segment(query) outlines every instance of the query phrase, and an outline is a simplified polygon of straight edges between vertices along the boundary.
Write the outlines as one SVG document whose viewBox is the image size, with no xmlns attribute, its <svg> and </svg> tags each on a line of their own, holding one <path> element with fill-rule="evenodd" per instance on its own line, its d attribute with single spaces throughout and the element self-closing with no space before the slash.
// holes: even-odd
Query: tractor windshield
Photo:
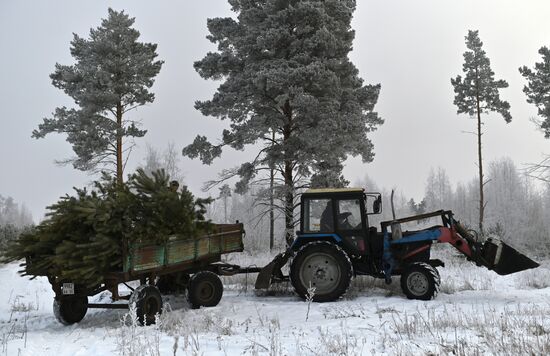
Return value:
<svg viewBox="0 0 550 356">
<path fill-rule="evenodd" d="M 361 229 L 361 207 L 359 199 L 348 199 L 344 200 L 338 200 L 338 217 L 337 221 L 339 230 L 348 230 Z"/>
</svg>

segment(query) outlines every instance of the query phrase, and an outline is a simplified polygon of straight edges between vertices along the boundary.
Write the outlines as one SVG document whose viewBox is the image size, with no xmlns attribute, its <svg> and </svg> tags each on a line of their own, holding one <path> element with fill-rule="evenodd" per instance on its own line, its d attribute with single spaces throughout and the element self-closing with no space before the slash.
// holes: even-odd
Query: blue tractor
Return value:
<svg viewBox="0 0 550 356">
<path fill-rule="evenodd" d="M 444 267 L 444 262 L 430 257 L 432 243 L 449 243 L 478 266 L 484 266 L 502 275 L 518 272 L 530 268 L 535 268 L 540 265 L 499 240 L 491 239 L 481 242 L 475 233 L 467 230 L 455 220 L 451 211 L 439 211 L 397 219 L 381 222 L 380 229 L 369 224 L 369 215 L 382 213 L 382 201 L 380 193 L 366 193 L 362 188 L 343 188 L 339 189 L 310 189 L 301 195 L 300 226 L 292 245 L 261 270 L 256 281 L 256 289 L 266 289 L 273 283 L 289 280 L 300 297 L 305 298 L 310 294 L 315 302 L 326 302 L 336 300 L 345 294 L 354 276 L 367 275 L 383 279 L 389 284 L 394 276 L 400 276 L 401 289 L 409 299 L 429 300 L 436 297 L 441 280 L 436 267 Z M 442 224 L 415 231 L 403 231 L 401 227 L 404 223 L 425 220 L 440 216 Z M 283 275 L 282 268 L 290 261 L 289 275 Z"/>
</svg>

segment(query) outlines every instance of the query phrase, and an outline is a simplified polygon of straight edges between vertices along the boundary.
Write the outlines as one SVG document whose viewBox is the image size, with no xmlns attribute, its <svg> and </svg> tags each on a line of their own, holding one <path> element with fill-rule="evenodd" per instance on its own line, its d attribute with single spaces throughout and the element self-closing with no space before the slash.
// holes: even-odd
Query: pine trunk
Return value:
<svg viewBox="0 0 550 356">
<path fill-rule="evenodd" d="M 117 139 L 116 146 L 116 173 L 117 183 L 122 186 L 123 182 L 123 173 L 122 150 L 122 117 L 123 115 L 121 102 L 118 101 L 116 111 L 117 127 L 117 131 L 116 135 Z"/>
<path fill-rule="evenodd" d="M 224 223 L 228 224 L 227 223 L 227 197 L 224 197 Z"/>
<path fill-rule="evenodd" d="M 275 171 L 272 163 L 270 166 L 270 192 L 269 190 L 270 198 L 270 207 L 269 220 L 270 224 L 269 229 L 269 244 L 270 252 L 272 252 L 274 247 L 274 179 Z M 275 140 L 275 130 L 273 130 L 272 137 L 272 142 L 276 141 Z"/>
<path fill-rule="evenodd" d="M 483 176 L 482 153 L 482 147 L 481 138 L 482 134 L 481 129 L 481 120 L 480 101 L 479 96 L 476 97 L 477 105 L 477 126 L 478 148 L 478 157 L 479 179 L 479 232 L 482 236 L 483 234 L 484 207 L 484 185 L 483 180 L 484 176 Z"/>
<path fill-rule="evenodd" d="M 286 161 L 285 164 L 284 176 L 285 184 L 285 240 L 288 247 L 292 244 L 293 240 L 294 219 L 293 212 L 294 205 L 293 178 L 292 165 L 290 161 Z"/>
<path fill-rule="evenodd" d="M 283 144 L 285 147 L 284 176 L 285 192 L 285 240 L 289 248 L 293 241 L 294 218 L 293 214 L 294 208 L 294 196 L 293 173 L 293 162 L 288 151 L 288 141 L 291 137 L 292 131 L 292 108 L 288 99 L 283 107 L 283 111 L 286 117 L 287 121 L 283 128 Z"/>
<path fill-rule="evenodd" d="M 272 251 L 274 247 L 274 190 L 273 192 L 274 186 L 274 170 L 272 167 L 270 170 L 270 202 L 269 223 L 270 221 L 269 230 L 269 245 L 270 251 Z"/>
</svg>

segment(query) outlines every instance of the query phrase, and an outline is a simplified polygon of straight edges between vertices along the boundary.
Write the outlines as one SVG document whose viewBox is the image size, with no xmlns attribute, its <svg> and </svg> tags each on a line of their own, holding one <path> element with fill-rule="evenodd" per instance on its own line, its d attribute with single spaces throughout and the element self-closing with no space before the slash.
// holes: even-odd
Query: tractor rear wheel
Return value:
<svg viewBox="0 0 550 356">
<path fill-rule="evenodd" d="M 191 277 L 188 288 L 188 300 L 192 309 L 197 309 L 202 306 L 207 307 L 212 307 L 217 305 L 221 299 L 223 292 L 223 285 L 218 275 L 210 271 L 200 271 Z"/>
<path fill-rule="evenodd" d="M 332 243 L 325 241 L 318 241 L 304 245 L 296 254 L 290 267 L 290 276 L 291 282 L 297 293 L 302 299 L 311 298 L 316 302 L 327 302 L 336 300 L 345 294 L 350 285 L 351 279 L 353 275 L 353 266 L 347 254 L 338 246 Z"/>
<path fill-rule="evenodd" d="M 439 291 L 440 283 L 440 276 L 438 270 L 425 262 L 415 262 L 407 266 L 404 272 L 401 276 L 401 288 L 408 299 L 429 300 L 435 298 Z"/>
<path fill-rule="evenodd" d="M 136 312 L 137 317 L 141 325 L 150 325 L 155 323 L 157 314 L 162 314 L 162 305 L 163 307 L 162 297 L 157 287 L 150 285 L 141 285 L 135 289 L 131 295 L 129 301 L 129 305 L 134 307 Z"/>
<path fill-rule="evenodd" d="M 72 296 L 62 296 L 64 297 L 54 299 L 53 306 L 54 315 L 59 322 L 65 325 L 70 325 L 79 322 L 83 319 L 87 312 L 88 306 L 88 300 L 87 296 L 79 296 L 76 295 Z"/>
</svg>

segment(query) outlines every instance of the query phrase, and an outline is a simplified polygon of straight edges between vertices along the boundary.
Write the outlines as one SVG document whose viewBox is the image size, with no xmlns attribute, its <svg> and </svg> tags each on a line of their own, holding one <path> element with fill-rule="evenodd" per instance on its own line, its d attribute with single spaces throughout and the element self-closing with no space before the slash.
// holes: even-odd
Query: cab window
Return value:
<svg viewBox="0 0 550 356">
<path fill-rule="evenodd" d="M 304 232 L 334 232 L 334 227 L 332 201 L 331 199 L 306 199 L 304 202 Z"/>
<path fill-rule="evenodd" d="M 359 199 L 348 199 L 344 200 L 339 200 L 337 205 L 338 209 L 337 220 L 337 225 L 339 230 L 359 230 L 362 228 L 361 219 L 361 207 Z"/>
</svg>

